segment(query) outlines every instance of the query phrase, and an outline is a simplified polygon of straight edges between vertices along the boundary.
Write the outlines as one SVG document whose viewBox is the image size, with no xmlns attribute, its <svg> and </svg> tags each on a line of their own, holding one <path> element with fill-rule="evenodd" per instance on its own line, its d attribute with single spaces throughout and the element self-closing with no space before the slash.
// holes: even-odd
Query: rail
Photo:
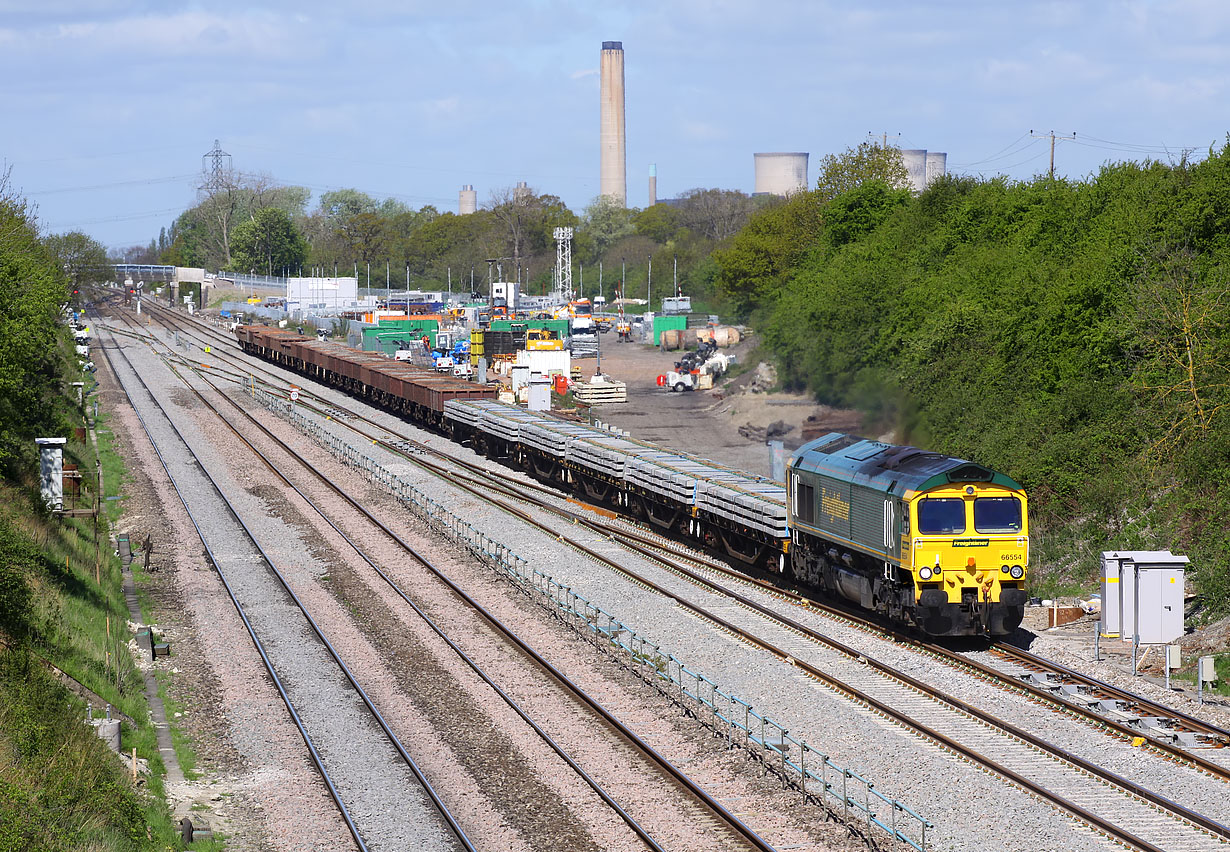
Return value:
<svg viewBox="0 0 1230 852">
<path fill-rule="evenodd" d="M 420 784 L 449 829 L 465 849 L 474 852 L 475 848 L 451 813 L 386 722 L 301 602 L 289 587 L 238 513 L 199 460 L 183 435 L 121 347 L 102 347 L 106 361 L 119 381 L 110 353 L 112 349 L 118 353 L 210 483 L 219 498 L 238 523 L 264 561 L 270 566 L 321 642 L 401 758 Z M 206 554 L 224 586 L 311 756 L 314 764 L 354 840 L 362 851 L 368 848 L 355 823 L 282 681 L 229 581 L 220 562 L 208 542 L 164 456 L 139 409 L 134 405 L 134 410 L 205 549 Z"/>
<path fill-rule="evenodd" d="M 1067 713 L 1073 713 L 1120 735 L 1134 740 L 1142 731 L 1096 712 L 1094 707 L 1059 700 L 1048 690 L 1022 680 L 1010 679 L 986 665 L 945 649 L 919 642 L 896 631 L 891 631 L 897 641 L 905 641 L 939 657 L 949 664 L 961 668 L 971 668 L 1005 686 L 1025 691 Z M 672 545 L 667 549 L 671 556 L 695 563 L 704 563 L 706 567 L 769 591 L 773 594 L 806 606 L 815 607 L 865 630 L 874 626 L 859 615 L 823 602 L 810 600 L 796 593 L 726 568 L 715 561 L 682 552 Z M 1207 773 L 1222 778 L 1230 777 L 1226 768 L 1186 748 L 1150 737 L 1147 743 L 1170 758 L 1187 762 Z M 1225 731 L 1201 723 L 1173 710 L 1163 714 L 1159 706 L 1140 697 L 1120 691 L 1116 696 L 1120 701 L 1141 704 L 1154 709 L 1157 716 L 1174 718 L 1179 725 L 1188 729 L 1200 731 L 1216 740 L 1224 740 Z M 665 547 L 656 534 L 652 543 L 645 537 L 577 516 L 573 518 L 593 528 L 600 527 L 617 540 L 629 545 L 628 538 L 651 548 Z M 494 490 L 520 500 L 532 499 L 500 484 Z M 1027 656 L 1037 665 L 1049 665 L 1051 669 L 1063 674 L 1063 667 Z M 531 483 L 522 483 L 523 487 L 554 494 L 551 489 Z M 476 471 L 475 465 L 452 459 L 454 463 Z M 1112 689 L 1095 681 L 1088 684 L 1094 688 Z M 642 554 L 653 558 L 653 554 L 641 549 Z"/>
<path fill-rule="evenodd" d="M 349 503 L 411 556 L 434 574 L 469 606 L 575 697 L 591 708 L 598 717 L 628 743 L 660 768 L 666 776 L 684 788 L 706 809 L 761 852 L 772 852 L 772 848 L 733 814 L 644 741 L 640 737 L 551 664 L 386 525 L 274 434 L 247 411 L 219 389 L 207 375 L 205 365 L 198 368 L 190 364 L 189 368 L 244 417 L 304 466 L 306 470 Z M 234 434 L 277 476 L 320 514 L 356 552 L 461 658 L 476 673 L 603 799 L 654 852 L 662 852 L 662 846 L 641 826 L 506 693 L 454 642 L 435 623 L 302 489 L 292 483 L 278 467 L 218 412 L 217 408 L 172 365 L 168 363 L 171 369 L 209 410 L 213 411 Z M 156 340 L 145 333 L 133 336 L 152 345 Z M 171 346 L 163 342 L 164 347 L 174 355 Z"/>
<path fill-rule="evenodd" d="M 918 728 L 923 734 L 964 755 L 1026 788 L 1031 790 L 1072 812 L 1109 834 L 1143 849 L 1154 847 L 1074 803 L 1036 786 L 1010 769 L 969 750 L 960 744 L 895 713 L 891 707 L 886 707 L 866 696 L 856 694 L 838 684 L 834 684 L 835 688 L 850 694 L 879 711 L 912 727 Z M 1226 828 L 1175 802 L 1168 801 L 1152 792 L 1084 761 L 1056 754 L 1051 749 L 1028 734 L 983 714 L 962 702 L 953 701 L 950 696 L 936 695 L 940 700 L 998 727 L 1009 729 L 1009 733 L 1019 740 L 1023 739 L 1035 747 L 1051 752 L 1055 756 L 1074 764 L 1086 773 L 1095 775 L 1151 803 L 1156 807 L 1167 810 L 1215 835 L 1225 836 Z M 695 609 L 701 615 L 733 632 L 769 649 L 774 649 L 743 630 Z M 897 673 L 888 673 L 903 683 L 925 693 L 931 692 Z M 760 609 L 736 594 L 726 592 L 754 609 Z M 795 664 L 810 672 L 813 668 L 796 660 Z M 797 624 L 787 619 L 781 623 L 797 628 Z M 827 681 L 822 672 L 816 672 L 815 676 Z M 770 737 L 771 743 L 781 737 Z M 804 758 L 806 754 L 801 752 L 800 758 Z M 575 545 L 585 550 L 584 545 Z M 882 663 L 875 666 L 880 669 Z"/>
<path fill-rule="evenodd" d="M 1156 847 L 1083 807 L 1033 783 L 1016 771 L 978 753 L 871 696 L 836 679 L 806 662 L 794 659 L 793 664 L 815 677 L 886 716 L 906 725 L 945 747 L 986 767 L 1024 788 L 1075 814 L 1107 834 L 1142 849 L 1150 850 Z M 902 683 L 1006 732 L 1011 736 L 1074 766 L 1078 771 L 1093 775 L 1215 834 L 1222 835 L 1227 830 L 1215 821 L 1077 757 L 1058 753 L 1047 743 L 964 702 L 938 692 L 908 676 L 890 669 L 870 658 L 866 658 L 869 664 Z M 684 601 L 654 584 L 621 568 L 624 573 L 680 602 L 699 615 L 736 635 L 765 648 L 783 659 L 792 658 L 779 648 L 725 620 Z M 725 593 L 744 605 L 775 619 L 789 628 L 819 641 L 843 653 L 851 654 L 848 648 L 791 620 L 769 612 L 763 606 L 727 589 Z M 785 752 L 787 734 L 770 738 L 761 745 L 776 745 Z M 363 466 L 375 464 L 363 454 L 352 451 L 353 463 Z M 800 746 L 800 761 L 789 763 L 792 770 L 805 765 L 805 752 Z M 575 546 L 601 560 L 601 556 L 574 542 Z"/>
<path fill-rule="evenodd" d="M 787 783 L 797 785 L 804 797 L 825 807 L 833 816 L 858 814 L 869 828 L 874 827 L 921 852 L 926 850 L 927 832 L 935 826 L 907 805 L 876 790 L 874 783 L 848 768 L 842 768 L 805 741 L 790 737 L 788 731 L 770 718 L 755 711 L 751 703 L 719 689 L 709 678 L 694 672 L 673 655 L 662 655 L 659 646 L 606 611 L 529 564 L 512 550 L 486 534 L 299 411 L 295 403 L 254 386 L 248 391 L 263 405 L 321 444 L 346 464 L 364 472 L 371 481 L 382 486 L 432 528 L 466 549 L 470 554 L 564 616 L 574 629 L 604 638 L 627 654 L 630 668 L 646 677 L 642 661 L 653 659 L 645 650 L 650 648 L 663 662 L 653 667 L 652 683 L 669 682 L 678 688 L 663 693 L 685 707 L 699 689 L 686 687 L 687 676 L 699 677 L 714 688 L 708 704 L 724 702 L 729 712 L 713 714 L 726 725 L 728 745 L 743 747 Z M 730 708 L 736 706 L 745 709 L 743 723 Z M 808 753 L 819 758 L 815 767 L 807 766 Z"/>
</svg>

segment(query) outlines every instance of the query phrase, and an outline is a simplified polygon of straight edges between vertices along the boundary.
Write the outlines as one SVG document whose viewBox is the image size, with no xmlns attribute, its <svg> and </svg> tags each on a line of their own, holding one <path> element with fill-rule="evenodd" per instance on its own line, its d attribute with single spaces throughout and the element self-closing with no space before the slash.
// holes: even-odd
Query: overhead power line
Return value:
<svg viewBox="0 0 1230 852">
<path fill-rule="evenodd" d="M 1070 141 L 1076 139 L 1076 134 L 1074 131 L 1071 136 L 1063 135 L 1057 136 L 1053 130 L 1046 134 L 1036 134 L 1030 129 L 1030 136 L 1036 138 L 1045 138 L 1049 136 L 1050 140 L 1050 154 L 1049 177 L 1053 179 L 1054 175 L 1055 146 L 1057 140 L 1064 141 Z"/>
<path fill-rule="evenodd" d="M 953 166 L 962 168 L 986 164 L 1015 156 L 1036 144 L 1036 140 L 1031 139 L 1028 134 L 1023 134 L 1003 148 L 991 155 L 983 159 L 965 163 L 954 163 Z M 1017 147 L 1024 140 L 1024 145 Z"/>
<path fill-rule="evenodd" d="M 78 228 L 82 226 L 115 222 L 134 221 L 162 216 L 170 214 L 183 212 L 182 206 L 135 214 L 100 218 L 60 224 L 53 226 L 49 223 L 45 223 L 49 230 L 55 231 Z"/>
<path fill-rule="evenodd" d="M 28 196 L 36 196 L 75 192 L 81 192 L 121 187 L 126 186 L 164 184 L 193 179 L 195 175 L 188 174 L 156 178 L 138 179 L 101 184 L 68 187 L 23 193 Z"/>
</svg>

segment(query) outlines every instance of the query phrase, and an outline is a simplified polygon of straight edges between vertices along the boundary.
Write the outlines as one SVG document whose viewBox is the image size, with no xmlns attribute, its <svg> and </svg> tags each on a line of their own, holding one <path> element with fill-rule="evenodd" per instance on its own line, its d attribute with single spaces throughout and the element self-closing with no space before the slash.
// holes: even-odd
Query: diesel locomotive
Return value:
<svg viewBox="0 0 1230 852">
<path fill-rule="evenodd" d="M 908 446 L 899 446 L 832 432 L 801 447 L 790 459 L 788 470 L 788 520 L 791 532 L 789 568 L 796 582 L 821 589 L 935 636 L 1007 635 L 1021 623 L 1026 599 L 1025 575 L 1028 558 L 1027 498 L 1021 486 L 1009 477 L 973 463 Z"/>
</svg>

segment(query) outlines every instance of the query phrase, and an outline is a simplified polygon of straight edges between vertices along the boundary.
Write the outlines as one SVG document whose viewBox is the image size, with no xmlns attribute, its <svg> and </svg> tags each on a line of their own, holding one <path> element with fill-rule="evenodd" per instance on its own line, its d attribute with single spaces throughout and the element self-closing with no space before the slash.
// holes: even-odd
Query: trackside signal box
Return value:
<svg viewBox="0 0 1230 852">
<path fill-rule="evenodd" d="M 1139 643 L 1144 644 L 1165 644 L 1177 640 L 1184 632 L 1183 614 L 1185 565 L 1189 562 L 1188 557 L 1173 554 L 1169 551 L 1106 551 L 1101 554 L 1102 596 L 1102 620 L 1104 635 L 1130 641 L 1139 633 Z"/>
</svg>

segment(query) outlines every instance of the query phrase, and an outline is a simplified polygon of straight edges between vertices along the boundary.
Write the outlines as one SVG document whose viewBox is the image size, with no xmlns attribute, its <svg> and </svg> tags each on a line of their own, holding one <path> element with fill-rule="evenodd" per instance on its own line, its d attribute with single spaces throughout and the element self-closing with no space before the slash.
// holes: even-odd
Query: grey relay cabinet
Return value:
<svg viewBox="0 0 1230 852">
<path fill-rule="evenodd" d="M 1189 562 L 1188 557 L 1173 554 L 1169 551 L 1106 551 L 1101 554 L 1102 576 L 1102 613 L 1103 631 L 1108 636 L 1117 636 L 1126 641 L 1134 640 L 1138 632 L 1140 644 L 1163 644 L 1172 642 L 1183 635 L 1184 566 Z"/>
</svg>

